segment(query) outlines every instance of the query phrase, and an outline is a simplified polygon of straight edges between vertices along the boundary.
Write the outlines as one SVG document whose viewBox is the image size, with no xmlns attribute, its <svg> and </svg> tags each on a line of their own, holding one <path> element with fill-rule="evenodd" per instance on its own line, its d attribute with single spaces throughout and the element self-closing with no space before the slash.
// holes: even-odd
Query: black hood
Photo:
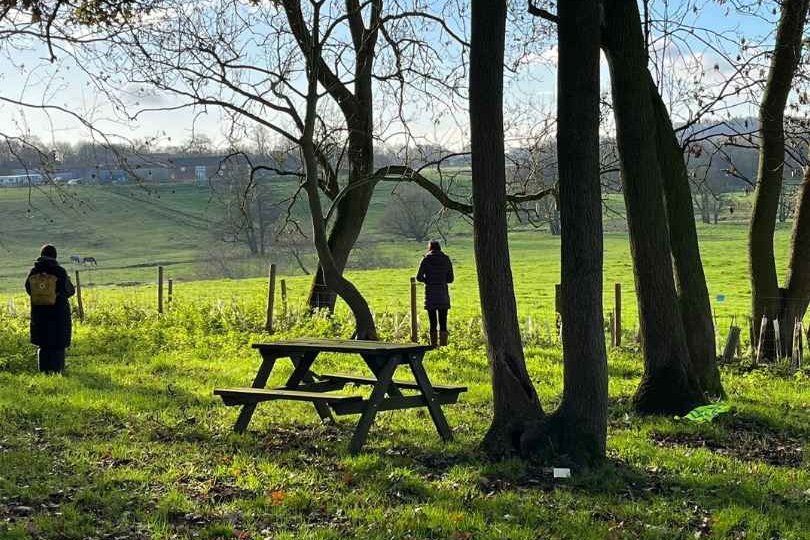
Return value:
<svg viewBox="0 0 810 540">
<path fill-rule="evenodd" d="M 39 269 L 52 268 L 59 266 L 57 259 L 50 257 L 45 256 L 41 256 L 36 259 L 34 264 L 35 268 Z"/>
</svg>

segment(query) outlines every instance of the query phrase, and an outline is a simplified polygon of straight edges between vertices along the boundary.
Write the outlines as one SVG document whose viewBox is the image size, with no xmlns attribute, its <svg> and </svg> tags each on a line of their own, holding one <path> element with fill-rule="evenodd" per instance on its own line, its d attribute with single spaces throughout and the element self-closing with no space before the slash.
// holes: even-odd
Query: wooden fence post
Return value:
<svg viewBox="0 0 810 540">
<path fill-rule="evenodd" d="M 168 292 L 167 290 L 168 296 L 167 300 L 170 305 L 172 303 L 173 295 L 173 279 L 169 278 L 168 281 Z"/>
<path fill-rule="evenodd" d="M 793 333 L 793 339 L 791 361 L 791 368 L 793 371 L 797 370 L 800 366 L 803 354 L 802 331 L 800 319 L 797 317 L 794 322 Z"/>
<path fill-rule="evenodd" d="M 561 304 L 562 300 L 561 293 L 561 284 L 557 283 L 559 284 L 555 284 L 555 311 L 557 314 L 561 314 Z"/>
<path fill-rule="evenodd" d="M 730 362 L 734 357 L 735 352 L 739 346 L 741 330 L 738 326 L 731 326 L 722 355 L 723 362 Z"/>
<path fill-rule="evenodd" d="M 83 305 L 81 285 L 80 276 L 80 272 L 76 269 L 75 274 L 76 283 L 75 286 L 76 290 L 77 306 L 77 313 L 80 321 L 84 321 L 84 309 Z"/>
<path fill-rule="evenodd" d="M 163 313 L 163 288 L 164 274 L 164 270 L 163 266 L 158 266 L 158 313 Z"/>
<path fill-rule="evenodd" d="M 756 366 L 762 361 L 763 348 L 763 344 L 767 330 L 768 324 L 768 320 L 766 316 L 762 316 L 761 325 L 760 329 L 759 338 L 753 365 Z"/>
<path fill-rule="evenodd" d="M 776 317 L 773 321 L 774 334 L 775 348 L 775 356 L 774 361 L 780 360 L 782 356 L 781 341 L 781 331 L 778 319 Z"/>
<path fill-rule="evenodd" d="M 280 282 L 281 291 L 282 307 L 282 317 L 286 325 L 287 322 L 288 314 L 287 294 L 287 290 L 286 283 L 285 279 L 281 279 Z"/>
<path fill-rule="evenodd" d="M 417 300 L 417 286 L 415 277 L 410 277 L 410 306 L 411 328 L 411 342 L 417 343 L 419 338 L 418 333 L 418 323 Z"/>
<path fill-rule="evenodd" d="M 614 340 L 613 344 L 616 348 L 621 346 L 622 332 L 622 300 L 621 283 L 615 283 L 614 290 L 615 301 L 614 317 L 613 321 L 615 326 L 614 331 Z"/>
<path fill-rule="evenodd" d="M 269 333 L 273 333 L 273 319 L 274 301 L 275 291 L 276 269 L 276 264 L 271 264 L 269 269 L 268 286 L 268 297 L 266 314 L 265 331 Z"/>
</svg>

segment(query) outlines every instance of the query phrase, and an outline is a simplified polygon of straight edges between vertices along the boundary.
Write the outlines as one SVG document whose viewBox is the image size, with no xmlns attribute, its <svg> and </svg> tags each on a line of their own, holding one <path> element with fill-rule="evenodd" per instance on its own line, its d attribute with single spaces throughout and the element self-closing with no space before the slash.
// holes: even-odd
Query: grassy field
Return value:
<svg viewBox="0 0 810 540">
<path fill-rule="evenodd" d="M 452 347 L 429 354 L 426 364 L 433 381 L 468 385 L 459 405 L 445 407 L 457 441 L 441 445 L 426 414 L 414 411 L 380 413 L 364 454 L 352 458 L 346 451 L 354 420 L 321 426 L 310 405 L 261 404 L 247 435 L 239 436 L 230 432 L 237 413 L 211 396 L 214 386 L 246 385 L 251 379 L 259 360 L 248 344 L 268 337 L 260 334 L 261 310 L 251 311 L 234 302 L 180 301 L 161 318 L 153 310 L 125 304 L 98 306 L 86 324 L 79 323 L 66 377 L 48 377 L 34 373 L 33 351 L 27 343 L 25 318 L 3 313 L 0 328 L 0 538 L 374 538 L 496 539 L 709 538 L 807 538 L 810 525 L 810 451 L 810 371 L 788 376 L 761 370 L 748 373 L 735 366 L 724 367 L 723 376 L 734 412 L 712 425 L 700 426 L 673 419 L 636 417 L 628 404 L 641 372 L 640 358 L 631 348 L 611 352 L 609 461 L 597 471 L 575 471 L 572 480 L 553 480 L 539 466 L 518 461 L 488 463 L 475 451 L 491 413 L 488 372 L 479 329 L 455 325 Z M 559 402 L 562 369 L 559 347 L 538 342 L 526 344 L 530 372 L 547 409 Z M 298 318 L 278 335 L 348 335 L 351 321 L 339 315 L 335 320 Z M 319 367 L 340 372 L 356 370 L 346 359 L 330 355 Z M 377 317 L 385 338 L 403 337 L 394 317 Z M 207 284 L 186 287 L 203 295 Z M 286 364 L 275 382 L 290 373 Z"/>
<path fill-rule="evenodd" d="M 380 413 L 363 454 L 349 457 L 347 447 L 356 416 L 331 425 L 320 424 L 310 404 L 262 403 L 246 435 L 231 433 L 237 412 L 213 397 L 213 387 L 249 384 L 260 359 L 249 343 L 270 338 L 261 332 L 267 288 L 263 279 L 195 281 L 179 264 L 167 267 L 178 282 L 168 313 L 155 314 L 155 286 L 97 286 L 85 290 L 87 321 L 77 324 L 66 376 L 49 377 L 36 374 L 34 352 L 27 339 L 27 301 L 15 291 L 0 312 L 0 539 L 333 539 L 676 539 L 810 539 L 810 370 L 789 374 L 779 367 L 746 371 L 740 363 L 722 367 L 732 413 L 707 426 L 674 419 L 637 417 L 628 404 L 643 369 L 633 335 L 635 316 L 629 250 L 625 234 L 617 230 L 606 237 L 605 281 L 624 284 L 625 348 L 610 351 L 610 417 L 608 463 L 594 471 L 575 470 L 570 480 L 553 480 L 541 465 L 516 461 L 489 463 L 476 450 L 491 415 L 491 399 L 470 239 L 453 236 L 448 246 L 458 269 L 451 315 L 451 347 L 429 353 L 425 366 L 434 382 L 468 385 L 459 404 L 444 408 L 457 440 L 442 445 L 427 415 L 416 411 Z M 559 276 L 559 240 L 541 232 L 512 235 L 512 258 L 529 370 L 547 411 L 559 403 L 562 377 L 561 351 L 553 328 L 553 290 Z M 748 312 L 749 290 L 745 274 L 744 225 L 701 226 L 703 255 L 721 336 L 732 315 L 743 316 Z M 408 281 L 422 246 L 378 242 L 373 249 L 394 262 L 393 268 L 350 273 L 371 303 L 384 339 L 407 340 Z M 303 317 L 301 308 L 308 284 L 306 276 L 290 276 L 287 318 L 276 305 L 277 338 L 302 335 L 349 336 L 353 326 L 343 306 L 333 319 Z M 164 229 L 162 247 L 131 232 L 128 238 L 160 260 L 192 259 L 194 247 L 172 240 Z M 328 356 L 319 367 L 325 371 L 358 371 L 345 357 Z M 788 229 L 781 228 L 777 245 L 780 262 L 786 250 Z M 104 266 L 85 275 L 97 283 L 107 282 Z M 139 263 L 136 251 L 121 255 L 120 266 Z M 284 364 L 270 384 L 280 383 L 290 368 Z M 106 248 L 111 259 L 119 250 L 114 243 Z M 144 216 L 132 217 L 133 232 Z M 613 308 L 608 290 L 604 309 Z M 35 234 L 20 225 L 19 234 Z"/>
</svg>

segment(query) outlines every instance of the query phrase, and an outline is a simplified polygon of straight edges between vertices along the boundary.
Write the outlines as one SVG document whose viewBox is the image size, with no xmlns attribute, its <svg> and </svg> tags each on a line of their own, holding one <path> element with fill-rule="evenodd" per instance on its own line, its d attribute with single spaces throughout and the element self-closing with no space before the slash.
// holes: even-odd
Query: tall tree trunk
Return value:
<svg viewBox="0 0 810 540">
<path fill-rule="evenodd" d="M 749 257 L 754 327 L 759 329 L 763 315 L 772 320 L 781 315 L 782 293 L 779 287 L 774 254 L 774 235 L 781 191 L 785 150 L 784 143 L 784 114 L 793 78 L 800 60 L 804 25 L 807 18 L 809 0 L 783 0 L 769 74 L 759 112 L 759 118 L 761 139 L 755 198 L 749 233 Z M 771 329 L 763 346 L 767 358 L 773 358 L 785 351 L 775 351 L 775 342 Z"/>
<path fill-rule="evenodd" d="M 544 414 L 526 368 L 519 328 L 507 237 L 506 186 L 503 126 L 503 70 L 506 11 L 506 0 L 471 0 L 471 39 L 469 84 L 472 163 L 472 187 L 474 214 L 474 246 L 483 322 L 487 340 L 487 351 L 493 386 L 494 418 L 481 446 L 492 458 L 512 454 L 519 446 L 520 437 L 528 422 L 534 422 Z"/>
<path fill-rule="evenodd" d="M 359 0 L 346 0 L 347 17 L 351 32 L 355 56 L 354 93 L 351 97 L 351 104 L 346 102 L 347 96 L 333 91 L 333 96 L 340 107 L 345 119 L 348 132 L 347 155 L 350 167 L 348 185 L 352 187 L 338 203 L 336 218 L 329 235 L 329 244 L 337 270 L 343 272 L 351 252 L 361 232 L 376 184 L 368 181 L 374 171 L 374 158 L 373 89 L 372 82 L 375 46 L 380 24 L 379 19 L 382 8 L 382 0 L 371 1 L 371 20 L 369 28 L 365 27 L 362 17 L 363 6 Z M 314 277 L 308 301 L 310 308 L 333 310 L 335 305 L 335 291 L 331 291 L 324 280 L 323 268 L 320 262 Z"/>
<path fill-rule="evenodd" d="M 606 21 L 603 39 L 610 69 L 613 101 L 631 246 L 644 352 L 645 370 L 641 383 L 634 397 L 635 408 L 642 413 L 682 414 L 705 401 L 700 385 L 690 366 L 689 353 L 672 271 L 669 233 L 664 204 L 663 179 L 656 148 L 656 119 L 647 76 L 647 58 L 643 43 L 639 12 L 635 0 L 607 0 L 605 4 Z"/>
<path fill-rule="evenodd" d="M 676 137 L 668 111 L 648 69 L 646 69 L 656 120 L 656 141 L 660 168 L 663 175 L 663 183 L 678 298 L 689 352 L 689 358 L 703 390 L 712 397 L 722 397 L 724 393 L 716 360 L 715 331 L 707 285 L 700 253 L 690 186 L 682 149 Z"/>
<path fill-rule="evenodd" d="M 318 74 L 320 53 L 319 28 L 319 3 L 314 6 L 312 36 L 307 53 L 307 74 L 308 82 L 307 103 L 304 127 L 300 143 L 304 160 L 306 176 L 304 186 L 307 195 L 313 227 L 314 244 L 319 257 L 325 284 L 346 302 L 355 317 L 358 339 L 377 340 L 375 324 L 367 302 L 357 288 L 343 276 L 342 270 L 336 263 L 328 241 L 324 216 L 320 198 L 318 160 L 314 142 L 314 128 L 317 116 L 318 88 Z"/>
<path fill-rule="evenodd" d="M 599 106 L 600 10 L 598 0 L 562 0 L 558 6 L 558 37 L 559 41 L 557 138 L 559 177 L 559 198 L 562 230 L 561 247 L 561 305 L 564 367 L 564 389 L 561 406 L 548 418 L 547 427 L 551 440 L 557 452 L 570 456 L 573 461 L 589 463 L 603 459 L 606 451 L 608 398 L 608 378 L 603 319 L 603 241 L 599 143 Z"/>
</svg>

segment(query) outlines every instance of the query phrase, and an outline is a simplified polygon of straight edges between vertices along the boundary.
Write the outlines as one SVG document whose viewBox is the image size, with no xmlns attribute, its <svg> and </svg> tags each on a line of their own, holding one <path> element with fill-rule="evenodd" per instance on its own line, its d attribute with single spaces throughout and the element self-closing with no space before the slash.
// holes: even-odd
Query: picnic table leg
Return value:
<svg viewBox="0 0 810 540">
<path fill-rule="evenodd" d="M 291 359 L 295 367 L 293 372 L 288 379 L 284 386 L 292 389 L 300 385 L 301 382 L 312 383 L 316 382 L 310 369 L 319 352 L 312 352 L 296 355 L 292 355 Z M 327 404 L 322 402 L 313 402 L 314 405 L 322 421 L 328 420 L 334 423 L 334 419 L 331 410 Z"/>
<path fill-rule="evenodd" d="M 380 404 L 389 390 L 389 386 L 399 362 L 399 356 L 391 356 L 380 370 L 376 373 L 377 381 L 368 400 L 366 407 L 361 416 L 355 429 L 349 448 L 350 453 L 354 455 L 358 453 L 363 445 L 376 415 Z"/>
<path fill-rule="evenodd" d="M 423 354 L 411 354 L 409 357 L 409 364 L 414 375 L 416 381 L 426 401 L 428 409 L 439 434 L 445 442 L 452 441 L 453 437 L 452 432 L 437 400 L 435 392 L 424 369 L 422 362 Z"/>
<path fill-rule="evenodd" d="M 380 356 L 365 355 L 361 355 L 369 368 L 379 381 L 380 373 L 384 366 L 381 366 L 379 360 Z M 394 384 L 389 384 L 387 392 L 390 397 L 400 397 L 403 395 L 399 388 Z"/>
<path fill-rule="evenodd" d="M 264 388 L 266 385 L 275 363 L 276 357 L 273 355 L 262 353 L 263 360 L 252 385 L 253 388 Z M 241 433 L 245 431 L 249 423 L 256 408 L 256 403 L 243 405 L 234 428 L 236 432 Z"/>
</svg>

